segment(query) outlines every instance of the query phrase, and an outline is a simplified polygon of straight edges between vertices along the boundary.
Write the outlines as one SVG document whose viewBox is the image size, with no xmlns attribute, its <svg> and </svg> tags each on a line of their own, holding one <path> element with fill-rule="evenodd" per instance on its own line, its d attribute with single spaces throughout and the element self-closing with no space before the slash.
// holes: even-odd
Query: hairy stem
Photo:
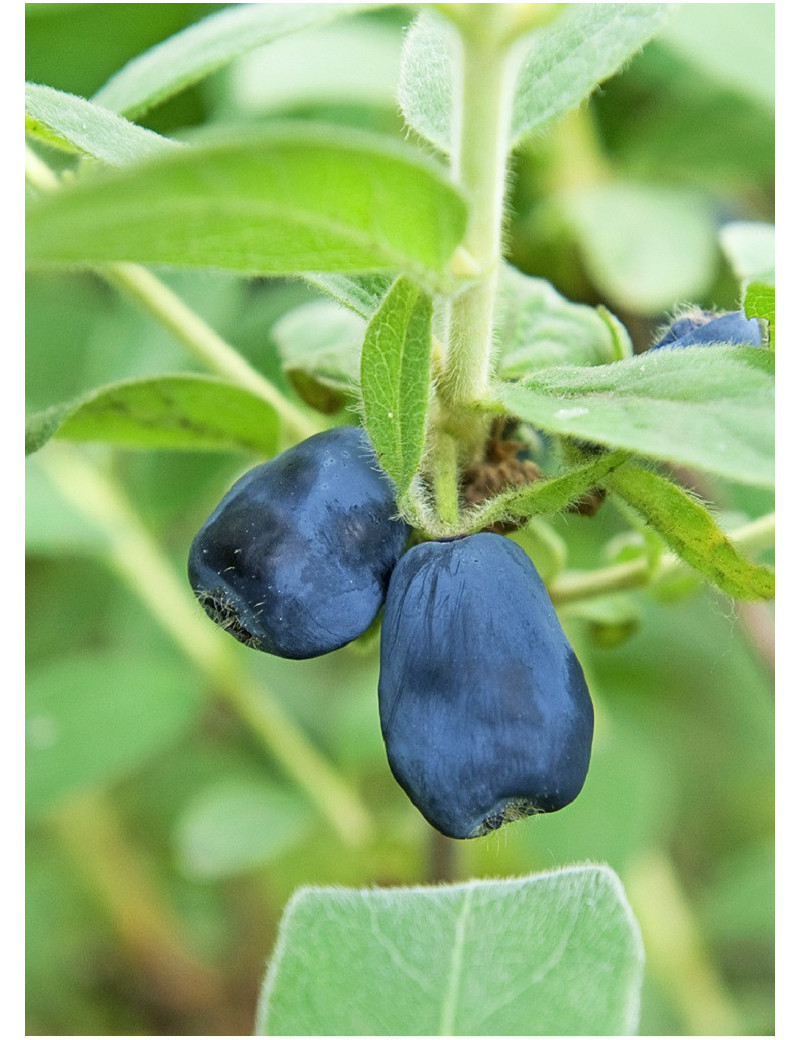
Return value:
<svg viewBox="0 0 800 1040">
<path fill-rule="evenodd" d="M 497 280 L 502 253 L 503 206 L 505 195 L 506 163 L 511 107 L 511 68 L 508 48 L 501 38 L 506 15 L 505 5 L 475 4 L 472 30 L 461 33 L 461 53 L 454 111 L 452 169 L 453 180 L 464 190 L 470 204 L 470 217 L 463 245 L 477 265 L 480 276 L 451 302 L 447 346 L 439 392 L 445 406 L 454 411 L 484 397 L 488 389 Z"/>
</svg>

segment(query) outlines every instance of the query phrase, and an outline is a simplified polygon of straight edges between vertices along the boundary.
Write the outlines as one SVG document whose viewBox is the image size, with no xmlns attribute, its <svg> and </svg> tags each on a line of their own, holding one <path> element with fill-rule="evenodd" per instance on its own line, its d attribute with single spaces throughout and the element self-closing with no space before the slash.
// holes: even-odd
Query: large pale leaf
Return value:
<svg viewBox="0 0 800 1040">
<path fill-rule="evenodd" d="M 638 929 L 617 876 L 607 868 L 587 865 L 521 879 L 471 882 L 447 886 L 376 890 L 300 889 L 285 912 L 263 990 L 255 1030 L 258 1035 L 615 1035 L 635 1032 L 644 955 Z"/>
<path fill-rule="evenodd" d="M 614 305 L 642 315 L 659 314 L 674 307 L 677 301 L 701 299 L 716 273 L 718 260 L 716 218 L 707 199 L 692 190 L 633 182 L 616 181 L 565 193 L 560 200 L 563 213 L 573 228 L 584 263 L 593 281 Z"/>
<path fill-rule="evenodd" d="M 271 406 L 247 390 L 215 378 L 197 375 L 175 375 L 120 382 L 95 390 L 75 401 L 54 407 L 31 417 L 26 424 L 26 453 L 38 450 L 52 436 L 77 441 L 103 441 L 125 447 L 143 448 L 235 451 L 242 450 L 268 456 L 274 453 L 277 435 L 277 417 Z"/>
<path fill-rule="evenodd" d="M 230 269 L 261 275 L 322 271 L 356 272 L 409 270 L 430 277 L 444 272 L 465 228 L 466 206 L 441 170 L 412 149 L 385 138 L 350 131 L 297 126 L 179 149 L 159 159 L 86 178 L 69 188 L 36 202 L 29 210 L 27 229 L 28 258 L 31 264 L 93 265 L 112 261 L 148 262 Z"/>
<path fill-rule="evenodd" d="M 774 383 L 771 352 L 759 349 L 716 345 L 655 352 L 601 366 L 554 368 L 520 384 L 505 383 L 496 388 L 494 404 L 546 431 L 629 451 L 643 456 L 691 466 L 742 482 L 770 487 L 774 479 Z"/>
<path fill-rule="evenodd" d="M 271 336 L 277 345 L 283 366 L 293 380 L 310 380 L 321 389 L 326 388 L 338 397 L 352 396 L 358 392 L 361 350 L 366 326 L 364 320 L 350 310 L 345 309 L 332 300 L 322 299 L 302 305 L 287 312 L 271 329 Z"/>
<path fill-rule="evenodd" d="M 94 100 L 105 107 L 133 118 L 220 68 L 238 56 L 273 40 L 312 26 L 324 24 L 337 17 L 375 5 L 353 4 L 274 3 L 236 5 L 213 14 L 152 48 L 128 63 L 96 93 Z"/>
<path fill-rule="evenodd" d="M 735 597 L 747 600 L 772 599 L 775 593 L 775 574 L 770 568 L 751 562 L 736 549 L 700 502 L 666 478 L 640 467 L 628 465 L 608 474 L 603 482 L 637 510 L 679 556 L 724 591 Z"/>
<path fill-rule="evenodd" d="M 26 132 L 42 141 L 92 156 L 114 165 L 121 165 L 162 153 L 172 148 L 178 147 L 177 143 L 139 126 L 95 104 L 77 96 L 36 84 L 26 84 Z"/>
<path fill-rule="evenodd" d="M 184 733 L 196 718 L 203 701 L 194 678 L 179 662 L 157 655 L 134 657 L 124 653 L 78 654 L 31 668 L 28 675 L 26 709 L 26 812 L 36 816 L 68 794 L 114 781 L 141 765 Z"/>
<path fill-rule="evenodd" d="M 361 386 L 366 427 L 380 462 L 395 482 L 399 498 L 407 490 L 415 474 L 423 453 L 431 377 L 430 365 L 432 304 L 430 298 L 406 277 L 396 282 L 367 327 L 361 358 Z"/>
</svg>

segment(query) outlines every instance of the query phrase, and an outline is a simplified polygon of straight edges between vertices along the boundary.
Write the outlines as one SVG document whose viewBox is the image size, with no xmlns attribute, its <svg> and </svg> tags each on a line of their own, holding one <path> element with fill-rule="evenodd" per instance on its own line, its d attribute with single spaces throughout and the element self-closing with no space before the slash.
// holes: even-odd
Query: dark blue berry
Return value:
<svg viewBox="0 0 800 1040">
<path fill-rule="evenodd" d="M 210 617 L 246 645 L 283 657 L 299 659 L 314 657 L 344 646 L 368 629 L 383 604 L 390 575 L 406 544 L 410 528 L 397 518 L 393 486 L 380 469 L 365 431 L 354 427 L 341 427 L 314 436 L 250 471 L 232 487 L 195 537 L 189 556 L 189 579 L 198 599 Z"/>
<path fill-rule="evenodd" d="M 587 774 L 593 731 L 593 707 L 580 665 L 562 629 L 541 578 L 523 549 L 500 535 L 483 533 L 455 540 L 417 544 L 404 555 L 391 576 L 382 625 L 379 693 L 381 724 L 391 770 L 411 800 L 432 825 L 450 838 L 473 838 L 530 813 L 556 811 L 578 796 Z"/>
<path fill-rule="evenodd" d="M 670 325 L 668 329 L 650 349 L 654 350 L 666 347 L 681 348 L 690 346 L 727 343 L 735 345 L 761 347 L 763 342 L 761 326 L 757 318 L 747 319 L 742 310 L 720 314 L 710 311 L 699 310 L 678 318 Z"/>
</svg>

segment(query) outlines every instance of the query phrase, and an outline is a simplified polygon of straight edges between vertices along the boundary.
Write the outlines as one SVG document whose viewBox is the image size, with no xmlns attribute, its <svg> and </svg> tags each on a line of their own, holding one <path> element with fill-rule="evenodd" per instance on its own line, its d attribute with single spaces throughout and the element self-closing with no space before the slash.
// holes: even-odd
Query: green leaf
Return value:
<svg viewBox="0 0 800 1040">
<path fill-rule="evenodd" d="M 367 320 L 371 319 L 391 286 L 393 280 L 391 276 L 383 274 L 361 275 L 345 275 L 333 273 L 303 274 L 304 279 L 354 313 Z"/>
<path fill-rule="evenodd" d="M 204 879 L 224 878 L 261 867 L 295 846 L 308 834 L 311 820 L 307 805 L 302 799 L 272 782 L 240 777 L 221 779 L 197 795 L 186 808 L 178 822 L 175 839 L 180 864 L 187 874 Z"/>
<path fill-rule="evenodd" d="M 513 105 L 510 146 L 515 146 L 524 135 L 549 125 L 585 100 L 599 84 L 617 72 L 659 30 L 669 10 L 669 4 L 571 4 L 552 22 L 525 37 L 528 51 L 518 75 Z M 451 149 L 453 57 L 458 41 L 449 23 L 423 10 L 408 32 L 403 51 L 398 96 L 405 119 L 415 131 L 446 153 Z"/>
<path fill-rule="evenodd" d="M 774 379 L 771 373 L 772 353 L 760 349 L 717 345 L 645 354 L 603 366 L 554 368 L 522 384 L 505 383 L 495 389 L 495 403 L 487 402 L 485 407 L 517 416 L 550 433 L 629 450 L 638 455 L 694 467 L 743 483 L 771 487 L 774 480 Z"/>
<path fill-rule="evenodd" d="M 626 1035 L 636 1030 L 643 962 L 641 937 L 617 876 L 609 868 L 585 865 L 521 879 L 491 880 L 425 888 L 362 890 L 308 888 L 297 891 L 284 913 L 277 944 L 262 991 L 255 1031 L 256 1035 Z"/>
<path fill-rule="evenodd" d="M 402 36 L 393 20 L 355 17 L 343 19 L 300 33 L 285 36 L 271 44 L 267 53 L 262 50 L 251 52 L 239 58 L 227 73 L 224 90 L 215 110 L 216 117 L 261 117 L 315 105 L 353 105 L 394 114 L 396 110 L 396 90 L 399 73 Z"/>
<path fill-rule="evenodd" d="M 580 104 L 601 83 L 616 73 L 662 28 L 673 4 L 600 3 L 596 4 L 567 4 L 563 16 L 530 38 L 530 52 L 519 73 L 512 117 L 512 142 L 517 143 L 521 137 L 534 130 L 540 130 Z"/>
<path fill-rule="evenodd" d="M 750 561 L 737 550 L 701 503 L 670 480 L 641 467 L 629 465 L 609 474 L 605 481 L 608 488 L 618 494 L 645 518 L 647 522 L 682 559 L 731 596 L 747 600 L 772 599 L 775 593 L 775 575 L 771 568 Z"/>
<path fill-rule="evenodd" d="M 760 281 L 753 281 L 747 285 L 744 298 L 744 310 L 747 318 L 758 318 L 768 323 L 769 331 L 769 345 L 774 351 L 775 347 L 775 287 Z"/>
<path fill-rule="evenodd" d="M 38 816 L 68 794 L 117 780 L 169 746 L 192 724 L 202 704 L 195 678 L 180 663 L 156 654 L 136 658 L 125 652 L 88 654 L 83 652 L 31 668 L 28 676 L 26 708 L 26 813 Z"/>
<path fill-rule="evenodd" d="M 678 300 L 701 299 L 716 273 L 718 260 L 715 217 L 709 201 L 699 193 L 678 187 L 662 187 L 639 183 L 616 181 L 562 194 L 560 201 L 561 207 L 576 236 L 587 271 L 602 294 L 623 309 L 648 316 L 670 310 Z"/>
<path fill-rule="evenodd" d="M 100 159 L 113 165 L 123 165 L 180 147 L 177 143 L 130 122 L 85 99 L 47 87 L 28 83 L 26 87 L 26 132 L 48 144 L 55 144 Z"/>
<path fill-rule="evenodd" d="M 622 451 L 603 454 L 584 465 L 578 466 L 564 474 L 510 489 L 497 495 L 476 512 L 472 519 L 471 529 L 478 531 L 499 521 L 512 518 L 526 518 L 538 515 L 560 512 L 579 500 L 583 494 L 602 483 L 605 477 L 627 460 L 629 453 Z"/>
<path fill-rule="evenodd" d="M 369 4 L 283 4 L 239 4 L 213 14 L 171 37 L 129 62 L 95 94 L 94 100 L 105 108 L 134 118 L 225 65 L 240 55 L 280 37 L 314 26 L 322 25 L 338 17 L 374 6 Z"/>
<path fill-rule="evenodd" d="M 765 223 L 741 221 L 729 223 L 722 228 L 720 234 L 720 244 L 734 272 L 742 283 L 758 280 L 773 286 L 775 281 L 775 225 Z"/>
<path fill-rule="evenodd" d="M 430 365 L 432 304 L 430 298 L 407 278 L 399 278 L 367 327 L 361 358 L 361 386 L 366 427 L 380 462 L 397 486 L 398 499 L 406 492 L 417 470 L 424 448 L 431 375 Z"/>
<path fill-rule="evenodd" d="M 68 404 L 59 405 L 31 417 L 26 425 L 26 454 L 37 450 L 53 436 L 74 441 L 103 441 L 130 448 L 242 451 L 271 456 L 276 449 L 278 426 L 276 414 L 271 406 L 245 389 L 212 377 L 197 375 L 173 375 L 115 383 L 94 391 Z"/>
<path fill-rule="evenodd" d="M 523 379 L 541 369 L 563 364 L 595 365 L 613 361 L 632 354 L 633 350 L 627 331 L 607 310 L 567 301 L 545 280 L 527 276 L 508 266 L 503 266 L 498 319 L 498 374 L 505 379 Z"/>
<path fill-rule="evenodd" d="M 357 396 L 360 376 L 360 355 L 366 327 L 363 319 L 330 300 L 317 300 L 290 310 L 272 326 L 271 335 L 275 342 L 284 368 L 296 384 L 298 376 L 303 387 L 308 379 L 319 389 L 331 391 L 333 396 L 343 398 Z"/>
<path fill-rule="evenodd" d="M 454 69 L 453 56 L 458 47 L 457 35 L 451 26 L 439 16 L 423 8 L 406 33 L 401 58 L 400 76 L 397 90 L 399 103 L 404 117 L 410 127 L 445 153 L 451 149 L 452 99 Z"/>
<path fill-rule="evenodd" d="M 444 272 L 465 228 L 466 206 L 441 170 L 409 147 L 389 139 L 343 129 L 280 126 L 257 134 L 178 149 L 162 158 L 93 176 L 32 204 L 27 227 L 28 258 L 33 265 L 89 265 L 118 261 L 148 262 L 229 269 L 261 275 L 324 271 L 356 272 L 405 270 L 432 277 Z"/>
</svg>

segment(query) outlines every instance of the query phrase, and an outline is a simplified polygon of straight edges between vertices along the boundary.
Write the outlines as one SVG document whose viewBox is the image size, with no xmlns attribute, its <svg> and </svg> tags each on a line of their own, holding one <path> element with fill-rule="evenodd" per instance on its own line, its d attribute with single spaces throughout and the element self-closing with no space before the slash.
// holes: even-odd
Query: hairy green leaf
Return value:
<svg viewBox="0 0 800 1040">
<path fill-rule="evenodd" d="M 513 105 L 510 147 L 530 132 L 547 126 L 581 103 L 601 83 L 614 74 L 660 29 L 670 8 L 669 4 L 576 4 L 566 5 L 561 15 L 525 38 L 526 54 L 519 71 Z M 404 46 L 398 94 L 404 116 L 414 130 L 444 152 L 450 152 L 453 102 L 453 54 L 458 42 L 452 27 L 445 21 L 423 10 L 408 32 Z"/>
<path fill-rule="evenodd" d="M 179 146 L 176 142 L 136 125 L 96 104 L 74 95 L 62 92 L 46 86 L 27 83 L 26 88 L 26 132 L 48 144 L 59 144 L 114 165 L 122 165 L 154 156 Z"/>
<path fill-rule="evenodd" d="M 626 330 L 607 310 L 570 302 L 558 293 L 548 281 L 527 276 L 507 265 L 502 270 L 498 322 L 498 374 L 504 379 L 523 379 L 541 369 L 563 364 L 592 365 L 607 363 L 632 354 L 632 346 Z"/>
<path fill-rule="evenodd" d="M 406 270 L 430 277 L 443 273 L 465 230 L 466 206 L 441 170 L 409 147 L 391 140 L 354 131 L 294 126 L 179 149 L 156 160 L 93 176 L 33 204 L 29 211 L 27 230 L 28 259 L 31 264 L 90 265 L 116 261 L 148 262 L 229 269 L 261 275 L 325 271 L 356 272 Z"/>
<path fill-rule="evenodd" d="M 742 483 L 771 487 L 774 480 L 774 378 L 771 372 L 772 354 L 764 349 L 727 346 L 701 346 L 672 351 L 657 351 L 601 366 L 553 368 L 522 384 L 504 383 L 495 388 L 495 400 L 484 406 L 512 414 L 548 432 L 630 451 L 642 456 L 696 467 Z"/>
<path fill-rule="evenodd" d="M 451 147 L 453 72 L 453 56 L 458 46 L 458 37 L 451 25 L 424 7 L 405 34 L 398 87 L 398 100 L 405 119 L 411 128 L 443 152 L 448 153 Z"/>
<path fill-rule="evenodd" d="M 94 100 L 108 109 L 134 118 L 220 68 L 242 54 L 284 36 L 375 5 L 354 3 L 346 4 L 238 4 L 213 14 L 164 41 L 132 60 L 111 78 L 95 95 Z"/>
<path fill-rule="evenodd" d="M 363 275 L 346 275 L 334 273 L 304 274 L 304 279 L 354 313 L 367 320 L 372 317 L 391 286 L 393 280 L 391 276 L 383 274 Z"/>
<path fill-rule="evenodd" d="M 278 426 L 276 414 L 269 404 L 245 389 L 212 377 L 197 375 L 173 375 L 120 382 L 98 389 L 70 403 L 55 406 L 30 418 L 26 425 L 26 454 L 38 450 L 53 436 L 74 441 L 103 441 L 128 448 L 245 451 L 270 456 L 276 449 Z"/>
<path fill-rule="evenodd" d="M 747 600 L 772 599 L 775 593 L 775 577 L 772 568 L 751 562 L 738 551 L 700 502 L 668 479 L 641 467 L 628 465 L 606 476 L 606 484 L 644 517 L 647 522 L 682 559 L 731 596 Z"/>
<path fill-rule="evenodd" d="M 366 427 L 380 462 L 396 484 L 398 498 L 406 492 L 417 470 L 424 448 L 431 375 L 430 369 L 432 304 L 430 298 L 409 279 L 400 277 L 396 282 L 367 327 L 361 358 L 361 386 Z"/>
<path fill-rule="evenodd" d="M 474 529 L 477 531 L 504 519 L 532 517 L 536 515 L 560 512 L 577 502 L 583 495 L 602 483 L 606 476 L 624 463 L 629 456 L 627 452 L 618 451 L 603 454 L 590 462 L 576 467 L 564 474 L 507 490 L 495 497 L 473 515 Z"/>
<path fill-rule="evenodd" d="M 661 28 L 670 12 L 671 4 L 600 3 L 594 4 L 568 4 L 562 17 L 531 37 L 530 52 L 519 73 L 512 117 L 512 141 L 516 142 L 527 133 L 541 129 L 564 115 L 592 93 L 597 86 L 620 70 Z"/>
<path fill-rule="evenodd" d="M 607 867 L 579 866 L 521 879 L 488 880 L 425 888 L 361 890 L 306 888 L 297 892 L 286 909 L 262 993 L 255 1030 L 256 1035 L 627 1035 L 636 1030 L 643 962 L 641 938 L 618 877 Z"/>
</svg>

